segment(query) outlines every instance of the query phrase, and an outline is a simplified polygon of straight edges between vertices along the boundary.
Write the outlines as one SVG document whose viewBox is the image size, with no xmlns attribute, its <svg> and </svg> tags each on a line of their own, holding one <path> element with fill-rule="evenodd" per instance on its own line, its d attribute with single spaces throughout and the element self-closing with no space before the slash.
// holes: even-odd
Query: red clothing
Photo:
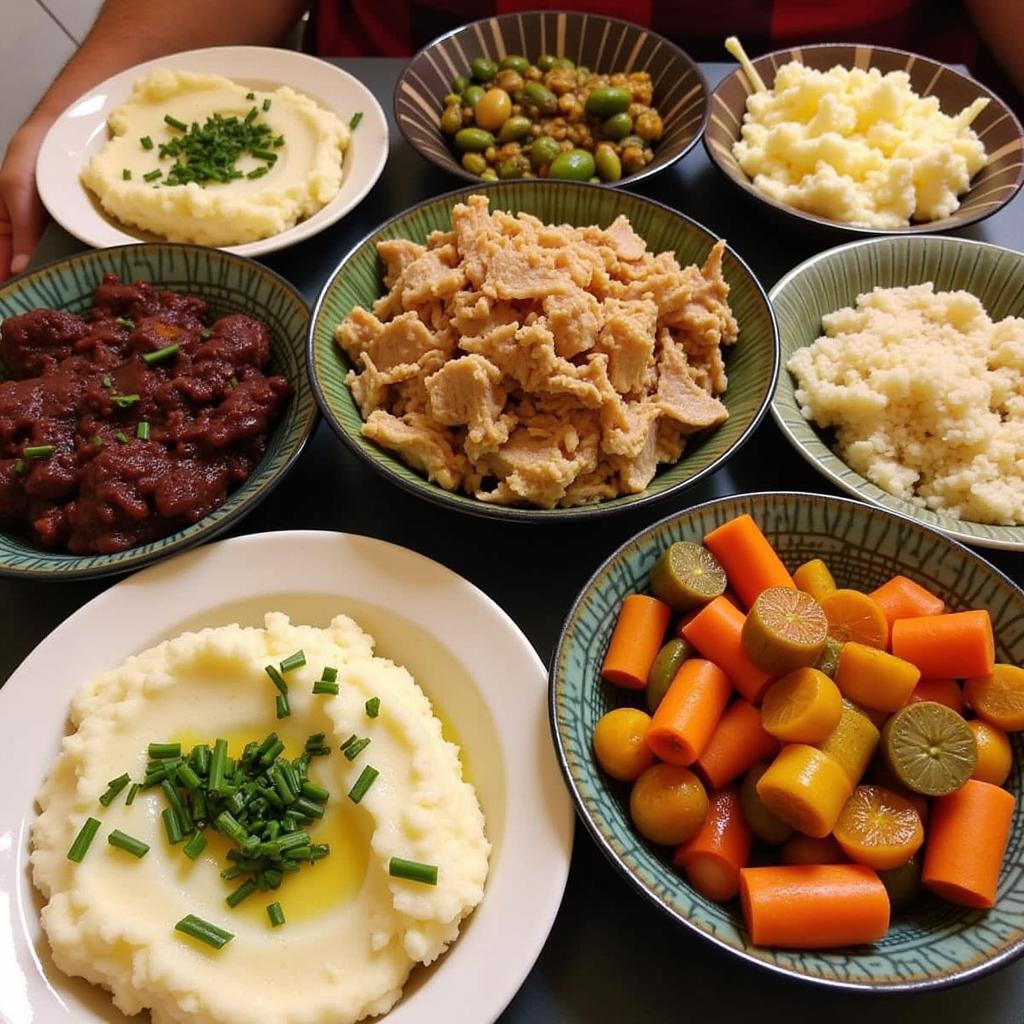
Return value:
<svg viewBox="0 0 1024 1024">
<path fill-rule="evenodd" d="M 738 34 L 748 52 L 754 55 L 773 49 L 810 42 L 858 42 L 909 49 L 949 63 L 974 64 L 978 39 L 960 3 L 936 3 L 932 0 L 701 0 L 592 0 L 588 3 L 559 0 L 417 0 L 401 3 L 392 0 L 324 0 L 314 5 L 310 39 L 313 51 L 324 56 L 408 56 L 444 32 L 486 16 L 538 9 L 580 10 L 619 17 L 646 26 L 676 42 L 695 59 L 729 61 L 722 45 L 725 36 Z"/>
</svg>

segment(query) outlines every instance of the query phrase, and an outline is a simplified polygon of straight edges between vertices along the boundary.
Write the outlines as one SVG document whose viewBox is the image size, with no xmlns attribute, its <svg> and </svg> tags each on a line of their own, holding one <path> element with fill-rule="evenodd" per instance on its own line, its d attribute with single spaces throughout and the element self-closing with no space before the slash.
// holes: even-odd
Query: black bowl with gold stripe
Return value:
<svg viewBox="0 0 1024 1024">
<path fill-rule="evenodd" d="M 421 155 L 443 169 L 473 182 L 480 179 L 463 168 L 438 123 L 454 76 L 469 75 L 470 61 L 483 55 L 497 61 L 510 54 L 522 54 L 534 62 L 543 52 L 572 59 L 575 63 L 606 74 L 648 71 L 654 86 L 653 104 L 661 114 L 665 132 L 654 147 L 654 160 L 640 172 L 622 177 L 615 185 L 629 184 L 669 166 L 691 149 L 707 126 L 709 86 L 695 61 L 669 40 L 647 29 L 622 20 L 580 12 L 534 11 L 496 16 L 473 22 L 434 40 L 412 58 L 397 81 L 394 94 L 394 116 L 402 134 Z"/>
<path fill-rule="evenodd" d="M 936 96 L 944 113 L 953 116 L 980 98 L 987 98 L 990 102 L 971 124 L 988 152 L 988 163 L 972 178 L 969 190 L 960 197 L 960 206 L 951 216 L 926 222 L 915 222 L 906 227 L 888 229 L 852 225 L 819 216 L 773 200 L 758 189 L 733 156 L 733 144 L 739 140 L 748 96 L 752 90 L 741 67 L 720 82 L 711 97 L 710 121 L 704 136 L 704 145 L 713 163 L 732 181 L 771 210 L 804 223 L 808 228 L 859 235 L 876 235 L 943 232 L 958 229 L 992 215 L 1014 196 L 1024 182 L 1024 129 L 1006 103 L 978 81 L 942 63 L 902 50 L 866 45 L 844 44 L 819 44 L 774 51 L 751 61 L 769 89 L 773 87 L 778 69 L 793 59 L 822 72 L 838 65 L 848 68 L 877 68 L 880 72 L 907 71 L 912 89 L 921 96 Z"/>
</svg>

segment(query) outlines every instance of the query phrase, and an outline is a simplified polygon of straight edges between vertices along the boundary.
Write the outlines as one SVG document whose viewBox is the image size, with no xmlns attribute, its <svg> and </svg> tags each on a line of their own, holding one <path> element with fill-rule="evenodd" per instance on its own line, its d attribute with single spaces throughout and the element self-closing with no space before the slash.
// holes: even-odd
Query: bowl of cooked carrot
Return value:
<svg viewBox="0 0 1024 1024">
<path fill-rule="evenodd" d="M 1024 952 L 1024 818 L 1017 807 L 1024 780 L 1024 591 L 974 552 L 908 518 L 847 499 L 797 493 L 764 493 L 715 500 L 661 520 L 623 545 L 594 573 L 567 616 L 550 672 L 551 724 L 562 769 L 580 817 L 604 853 L 638 892 L 695 932 L 755 965 L 824 985 L 859 990 L 924 989 L 958 983 L 993 969 Z"/>
</svg>

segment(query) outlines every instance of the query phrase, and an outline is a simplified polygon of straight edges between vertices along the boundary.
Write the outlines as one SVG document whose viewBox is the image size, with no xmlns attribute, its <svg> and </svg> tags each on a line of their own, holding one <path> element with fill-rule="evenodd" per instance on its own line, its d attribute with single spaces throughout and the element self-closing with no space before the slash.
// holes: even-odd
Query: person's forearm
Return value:
<svg viewBox="0 0 1024 1024">
<path fill-rule="evenodd" d="M 307 0 L 248 0 L 243 4 L 236 0 L 107 0 L 87 37 L 35 108 L 37 112 L 53 115 L 60 112 L 79 96 L 106 78 L 135 64 L 181 50 L 210 46 L 234 44 L 257 44 L 272 45 L 280 41 L 308 6 Z"/>
<path fill-rule="evenodd" d="M 967 0 L 967 6 L 978 32 L 1019 91 L 1024 95 L 1024 52 L 1021 48 L 1020 34 L 1024 24 L 1024 7 L 1019 0 Z"/>
</svg>

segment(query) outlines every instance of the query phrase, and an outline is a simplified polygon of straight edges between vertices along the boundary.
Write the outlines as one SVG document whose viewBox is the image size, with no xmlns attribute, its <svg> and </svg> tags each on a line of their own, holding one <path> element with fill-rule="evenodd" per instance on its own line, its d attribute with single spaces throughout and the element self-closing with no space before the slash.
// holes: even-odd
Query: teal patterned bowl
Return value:
<svg viewBox="0 0 1024 1024">
<path fill-rule="evenodd" d="M 857 295 L 879 287 L 907 286 L 932 281 L 936 290 L 967 290 L 979 298 L 993 320 L 1024 315 L 1024 254 L 969 239 L 933 236 L 897 236 L 854 242 L 821 252 L 794 268 L 777 283 L 770 293 L 779 327 L 782 362 L 771 411 L 784 434 L 806 460 L 840 488 L 857 498 L 908 516 L 968 544 L 1010 550 L 1024 550 L 1024 526 L 1002 526 L 972 522 L 930 510 L 886 492 L 849 467 L 830 448 L 824 433 L 803 417 L 795 396 L 795 380 L 785 366 L 796 349 L 812 344 L 822 333 L 821 316 L 856 302 Z"/>
<path fill-rule="evenodd" d="M 43 550 L 12 531 L 0 531 L 0 575 L 51 580 L 70 580 L 125 573 L 219 535 L 244 517 L 281 481 L 301 451 L 316 421 L 317 409 L 304 369 L 304 347 L 310 312 L 302 296 L 282 278 L 254 261 L 216 249 L 168 243 L 145 243 L 84 252 L 37 269 L 0 286 L 0 319 L 43 306 L 81 312 L 90 308 L 92 293 L 104 273 L 116 273 L 123 281 L 144 280 L 156 286 L 196 295 L 206 301 L 215 317 L 240 311 L 266 322 L 271 334 L 271 366 L 291 383 L 295 393 L 269 439 L 266 454 L 247 481 L 217 509 L 193 525 L 163 538 L 110 555 L 74 555 Z"/>
<path fill-rule="evenodd" d="M 569 613 L 551 664 L 549 697 L 552 732 L 563 773 L 581 819 L 602 851 L 636 891 L 701 937 L 751 964 L 802 980 L 849 990 L 904 991 L 947 986 L 993 970 L 1024 953 L 1024 815 L 1016 815 L 999 883 L 997 905 L 987 913 L 960 908 L 928 896 L 910 910 L 895 916 L 887 936 L 871 946 L 825 951 L 787 951 L 752 946 L 747 939 L 737 901 L 723 906 L 701 897 L 671 868 L 671 850 L 648 845 L 630 826 L 627 787 L 606 777 L 596 764 L 590 743 L 597 719 L 615 706 L 635 703 L 637 694 L 604 684 L 598 675 L 621 602 L 630 593 L 646 590 L 649 573 L 660 552 L 680 539 L 700 542 L 706 533 L 738 514 L 750 513 L 790 568 L 817 556 L 826 560 L 840 585 L 871 590 L 896 573 L 907 574 L 940 595 L 953 611 L 985 606 L 991 614 L 996 634 L 997 660 L 1024 664 L 1024 592 L 982 558 L 961 545 L 907 518 L 843 498 L 793 493 L 758 493 L 710 501 L 652 525 L 614 552 L 587 583 Z M 1024 780 L 1024 746 L 1018 733 L 1013 738 L 1015 760 L 1007 786 L 1019 800 Z"/>
<path fill-rule="evenodd" d="M 385 291 L 376 246 L 380 240 L 402 238 L 423 242 L 431 230 L 450 231 L 452 207 L 474 194 L 488 194 L 492 209 L 531 213 L 546 222 L 606 226 L 623 213 L 653 252 L 674 250 L 681 264 L 701 263 L 718 238 L 708 229 L 667 207 L 638 195 L 571 182 L 519 181 L 461 189 L 425 202 L 395 217 L 366 237 L 346 256 L 326 284 L 314 308 L 308 346 L 310 376 L 322 411 L 338 435 L 362 458 L 396 484 L 433 502 L 473 514 L 513 521 L 579 520 L 649 503 L 692 485 L 721 466 L 747 439 L 766 411 L 778 371 L 778 350 L 774 317 L 764 292 L 753 273 L 732 249 L 727 248 L 722 270 L 730 288 L 729 302 L 741 328 L 738 342 L 726 350 L 725 362 L 730 384 L 721 397 L 729 412 L 729 420 L 714 430 L 693 436 L 679 462 L 662 468 L 644 492 L 575 508 L 534 509 L 497 506 L 442 489 L 361 434 L 362 416 L 344 379 L 352 364 L 334 340 L 335 327 L 357 306 L 369 307 Z"/>
</svg>

